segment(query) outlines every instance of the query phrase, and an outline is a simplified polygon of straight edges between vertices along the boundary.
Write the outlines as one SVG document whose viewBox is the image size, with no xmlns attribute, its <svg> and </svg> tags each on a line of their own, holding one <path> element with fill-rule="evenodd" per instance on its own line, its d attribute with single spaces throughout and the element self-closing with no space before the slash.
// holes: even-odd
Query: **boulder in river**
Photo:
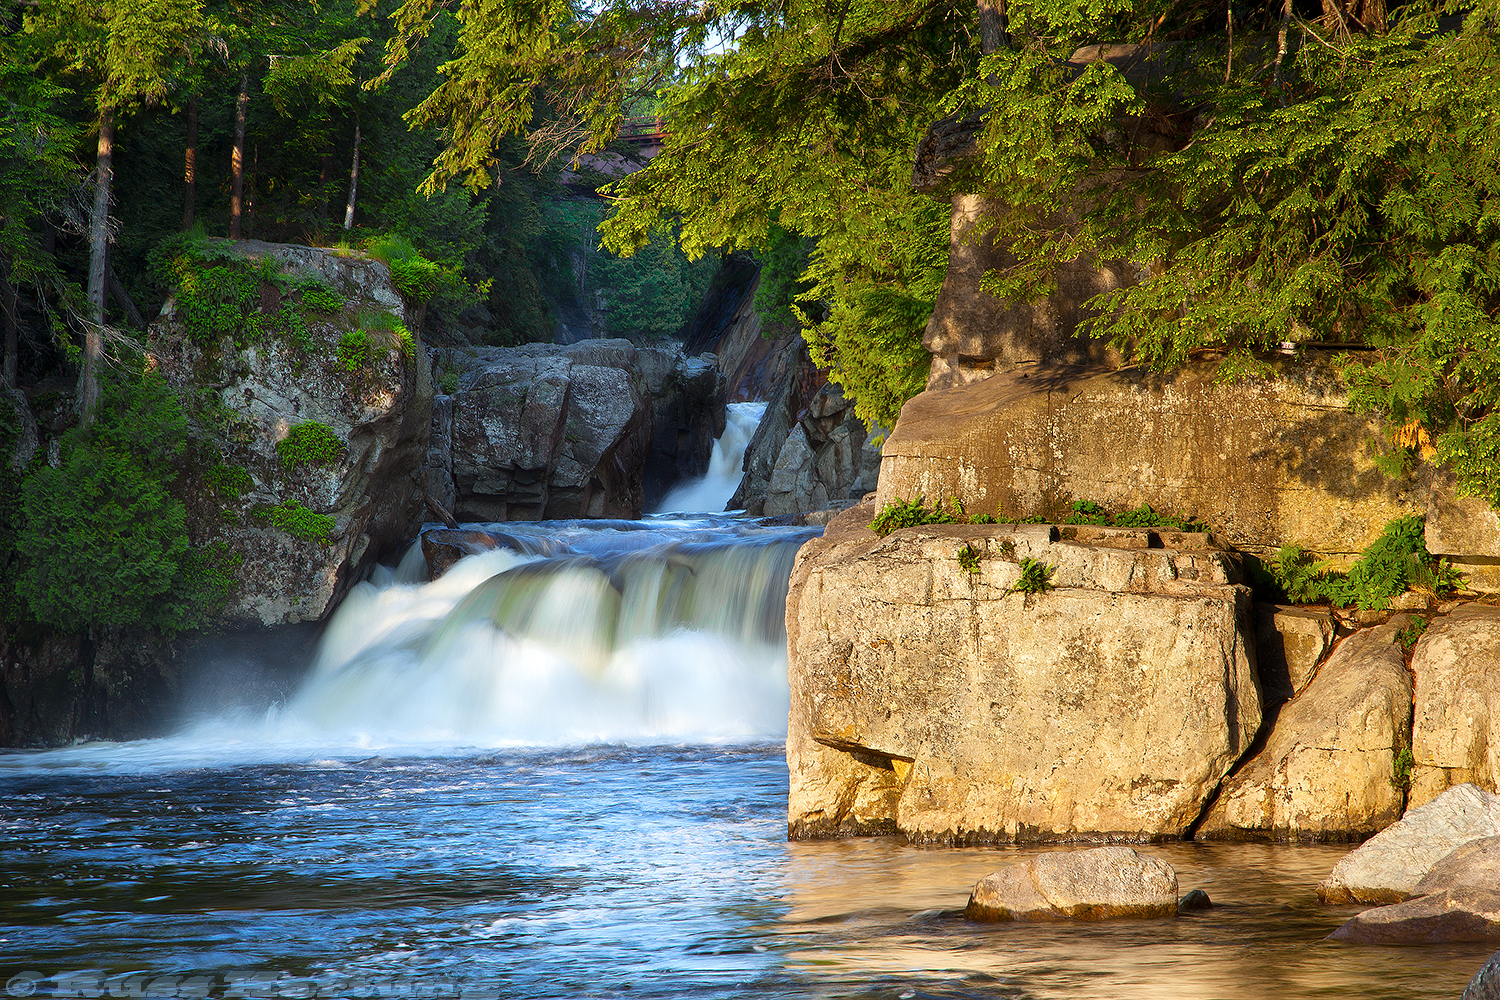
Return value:
<svg viewBox="0 0 1500 1000">
<path fill-rule="evenodd" d="M 1500 836 L 1500 795 L 1485 792 L 1470 783 L 1449 789 L 1432 801 L 1407 812 L 1404 817 L 1341 859 L 1317 890 L 1322 902 L 1334 904 L 1359 903 L 1389 904 L 1405 901 L 1437 863 L 1464 845 L 1485 838 Z"/>
<path fill-rule="evenodd" d="M 1330 936 L 1334 939 L 1367 944 L 1409 944 L 1500 939 L 1500 837 L 1490 837 L 1463 845 L 1436 864 L 1413 889 L 1410 900 L 1366 910 L 1345 923 Z"/>
<path fill-rule="evenodd" d="M 1486 962 L 1473 977 L 1459 1000 L 1500 1000 L 1500 951 L 1496 951 Z"/>
<path fill-rule="evenodd" d="M 975 885 L 965 910 L 965 918 L 976 921 L 1044 921 L 1166 917 L 1178 913 L 1178 881 L 1174 868 L 1163 861 L 1143 856 L 1127 846 L 1109 846 L 1085 850 L 1040 854 L 987 875 Z"/>
<path fill-rule="evenodd" d="M 646 379 L 637 362 L 637 348 L 623 340 L 590 340 L 567 346 L 528 344 L 515 348 L 478 348 L 471 354 L 453 354 L 452 361 L 463 369 L 452 402 L 450 455 L 428 455 L 429 470 L 451 468 L 454 485 L 454 515 L 465 521 L 537 520 L 582 517 L 638 517 L 642 509 L 644 466 L 653 436 L 653 411 Z"/>
<path fill-rule="evenodd" d="M 416 318 L 393 286 L 386 264 L 349 251 L 250 241 L 215 242 L 222 268 L 234 268 L 258 287 L 252 304 L 227 329 L 222 313 L 205 331 L 200 308 L 179 289 L 147 332 L 148 364 L 159 370 L 195 413 L 197 463 L 188 482 L 188 531 L 195 547 L 209 552 L 219 548 L 236 562 L 237 587 L 217 617 L 221 627 L 281 625 L 324 618 L 373 562 L 394 552 L 421 521 L 424 461 L 432 419 L 433 386 Z"/>
<path fill-rule="evenodd" d="M 1494 792 L 1500 775 L 1500 609 L 1471 603 L 1433 621 L 1414 650 L 1411 667 L 1416 680 L 1412 746 L 1413 758 L 1411 800 L 1415 805 L 1427 802 L 1452 785 L 1470 782 Z"/>
<path fill-rule="evenodd" d="M 1358 632 L 1344 639 L 1301 694 L 1281 709 L 1265 747 L 1227 781 L 1196 835 L 1205 839 L 1361 840 L 1383 829 L 1400 817 L 1405 799 L 1394 779 L 1397 750 L 1409 742 L 1411 683 L 1398 637 L 1404 617 L 1384 626 Z"/>
<path fill-rule="evenodd" d="M 1207 547 L 1205 536 L 1173 538 L 1183 548 L 1164 548 L 1163 534 L 1150 531 L 1084 532 L 1064 542 L 1054 526 L 933 525 L 900 529 L 882 539 L 867 528 L 875 507 L 869 503 L 844 512 L 799 552 L 786 605 L 791 699 L 787 752 L 790 774 L 788 833 L 794 838 L 900 833 L 917 842 L 963 843 L 1180 837 L 1197 818 L 1207 798 L 1247 747 L 1261 719 L 1250 649 L 1250 601 L 1233 554 Z M 1017 591 L 1024 558 L 1050 566 L 1053 591 L 1029 594 Z M 972 555 L 972 571 L 958 561 L 964 549 Z"/>
</svg>

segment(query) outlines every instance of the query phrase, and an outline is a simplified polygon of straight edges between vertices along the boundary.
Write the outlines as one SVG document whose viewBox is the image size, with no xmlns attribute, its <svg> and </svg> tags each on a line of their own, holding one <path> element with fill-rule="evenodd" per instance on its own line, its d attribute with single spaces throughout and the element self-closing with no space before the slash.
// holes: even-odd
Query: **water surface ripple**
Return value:
<svg viewBox="0 0 1500 1000">
<path fill-rule="evenodd" d="M 1212 911 L 1172 920 L 1069 925 L 970 925 L 959 915 L 972 882 L 1021 850 L 916 848 L 888 838 L 787 844 L 784 819 L 787 774 L 779 746 L 577 748 L 202 766 L 171 754 L 169 742 L 127 767 L 109 747 L 0 755 L 0 983 L 21 971 L 211 977 L 213 996 L 227 995 L 231 976 L 282 976 L 281 995 L 579 997 L 969 997 L 1104 998 L 1456 997 L 1491 949 L 1481 945 L 1363 949 L 1322 940 L 1355 909 L 1319 907 L 1312 889 L 1343 851 L 1338 847 L 1169 844 L 1146 848 L 1176 865 L 1183 889 L 1204 888 L 1219 905 Z"/>
</svg>

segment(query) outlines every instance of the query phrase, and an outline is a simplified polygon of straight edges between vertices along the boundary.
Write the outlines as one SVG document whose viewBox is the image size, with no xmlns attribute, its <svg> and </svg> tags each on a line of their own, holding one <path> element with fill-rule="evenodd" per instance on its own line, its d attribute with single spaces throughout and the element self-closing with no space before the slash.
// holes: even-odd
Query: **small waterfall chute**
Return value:
<svg viewBox="0 0 1500 1000">
<path fill-rule="evenodd" d="M 725 430 L 716 441 L 711 453 L 708 471 L 704 477 L 675 485 L 656 509 L 658 513 L 692 512 L 723 512 L 734 495 L 742 479 L 744 454 L 764 414 L 767 403 L 760 401 L 727 404 Z"/>
</svg>

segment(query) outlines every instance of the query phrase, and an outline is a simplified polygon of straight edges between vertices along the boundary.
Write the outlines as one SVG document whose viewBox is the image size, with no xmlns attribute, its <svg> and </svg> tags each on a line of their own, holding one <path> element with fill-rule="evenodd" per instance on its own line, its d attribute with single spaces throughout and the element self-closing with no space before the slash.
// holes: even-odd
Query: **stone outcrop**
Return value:
<svg viewBox="0 0 1500 1000">
<path fill-rule="evenodd" d="M 1467 586 L 1472 590 L 1489 593 L 1500 592 L 1500 514 L 1481 498 L 1456 496 L 1456 478 L 1451 471 L 1446 471 L 1436 481 L 1428 497 L 1425 524 L 1425 543 L 1429 553 L 1449 559 L 1464 576 Z"/>
<path fill-rule="evenodd" d="M 1451 788 L 1430 802 L 1409 811 L 1401 819 L 1341 859 L 1318 888 L 1319 898 L 1328 904 L 1357 903 L 1387 904 L 1405 901 L 1437 863 L 1467 843 L 1500 835 L 1500 797 L 1467 784 Z"/>
<path fill-rule="evenodd" d="M 1310 361 L 1287 361 L 1274 380 L 1219 384 L 1214 362 L 1194 362 L 1171 376 L 1154 376 L 1137 369 L 1027 367 L 955 389 L 925 391 L 907 402 L 883 452 L 878 500 L 957 497 L 971 514 L 1063 516 L 1070 501 L 1087 499 L 1117 511 L 1150 503 L 1155 509 L 1192 514 L 1239 548 L 1265 554 L 1286 543 L 1349 561 L 1368 546 L 1391 519 L 1424 512 L 1426 489 L 1413 479 L 1387 479 L 1368 453 L 1388 446 L 1377 421 L 1352 414 L 1332 369 Z"/>
<path fill-rule="evenodd" d="M 676 480 L 705 473 L 714 443 L 725 427 L 724 380 L 712 355 L 690 357 L 673 348 L 638 348 L 623 340 L 587 340 L 564 346 L 532 344 L 514 348 L 489 348 L 444 354 L 443 363 L 460 374 L 455 392 L 436 398 L 426 476 L 428 494 L 463 521 L 490 521 L 598 517 L 638 517 L 644 505 L 659 499 Z"/>
<path fill-rule="evenodd" d="M 948 271 L 923 336 L 923 346 L 933 355 L 928 389 L 944 389 L 967 384 L 1025 363 L 1073 363 L 1114 361 L 1119 356 L 1100 342 L 1079 334 L 1077 327 L 1088 314 L 1082 305 L 1091 297 L 1116 289 L 1134 279 L 1130 265 L 1094 265 L 1081 260 L 1059 264 L 1055 273 L 1056 291 L 1036 301 L 1019 303 L 1002 300 L 980 289 L 984 273 L 1014 266 L 1015 256 L 983 233 L 993 224 L 993 215 L 1006 209 L 994 199 L 961 193 L 952 197 L 951 233 Z"/>
<path fill-rule="evenodd" d="M 196 546 L 223 545 L 241 561 L 236 572 L 239 585 L 220 615 L 225 626 L 276 625 L 323 618 L 376 558 L 391 553 L 421 520 L 424 460 L 431 421 L 432 385 L 419 340 L 404 345 L 395 331 L 396 323 L 417 330 L 383 264 L 355 253 L 244 240 L 233 247 L 250 262 L 269 256 L 292 277 L 318 279 L 343 300 L 338 313 L 307 315 L 305 343 L 284 330 L 275 318 L 297 293 L 267 281 L 261 283 L 262 332 L 239 345 L 231 335 L 209 345 L 189 335 L 177 300 L 169 301 L 147 335 L 149 359 L 186 400 L 212 399 L 215 416 L 202 420 L 204 435 L 218 452 L 222 467 L 243 470 L 247 479 L 230 489 L 210 481 L 195 489 L 188 502 L 189 531 Z M 295 426 L 312 422 L 322 424 L 344 448 L 333 461 L 289 463 L 275 450 Z M 267 511 L 288 503 L 334 520 L 325 539 L 298 537 L 272 523 Z M 353 366 L 339 357 L 342 334 L 366 327 L 370 346 L 366 358 Z"/>
<path fill-rule="evenodd" d="M 1257 664 L 1266 706 L 1278 705 L 1293 698 L 1305 688 L 1332 645 L 1337 627 L 1331 612 L 1320 609 L 1264 604 L 1256 604 L 1256 625 Z"/>
<path fill-rule="evenodd" d="M 643 474 L 644 505 L 652 510 L 676 481 L 703 476 L 708 470 L 714 443 L 726 428 L 725 377 L 717 366 L 717 358 L 711 354 L 688 358 L 676 350 L 664 348 L 638 348 L 637 363 L 644 376 L 652 408 L 654 431 Z"/>
<path fill-rule="evenodd" d="M 754 515 L 762 514 L 772 475 L 778 464 L 781 452 L 814 398 L 827 384 L 826 374 L 818 370 L 809 360 L 804 343 L 797 351 L 797 362 L 785 375 L 770 397 L 760 423 L 745 450 L 742 479 L 728 505 L 728 509 L 743 509 Z"/>
<path fill-rule="evenodd" d="M 1127 846 L 1109 846 L 1089 850 L 1045 853 L 1005 867 L 981 879 L 973 889 L 965 910 L 965 918 L 976 921 L 1031 921 L 1096 920 L 1174 916 L 1178 911 L 1178 882 L 1175 870 L 1168 863 L 1142 856 Z"/>
<path fill-rule="evenodd" d="M 1395 782 L 1395 758 L 1400 748 L 1409 745 L 1412 684 L 1397 635 L 1405 621 L 1402 615 L 1387 625 L 1360 631 L 1344 639 L 1300 695 L 1281 709 L 1264 749 L 1227 781 L 1196 835 L 1203 839 L 1360 840 L 1380 831 L 1401 816 L 1405 793 Z"/>
<path fill-rule="evenodd" d="M 1354 917 L 1329 936 L 1334 939 L 1367 944 L 1408 944 L 1487 940 L 1500 937 L 1500 837 L 1491 837 L 1465 844 L 1438 862 L 1411 891 L 1411 898 L 1401 903 L 1373 908 Z"/>
<path fill-rule="evenodd" d="M 1466 604 L 1448 615 L 1434 619 L 1414 651 L 1411 665 L 1416 685 L 1412 746 L 1413 760 L 1411 798 L 1414 805 L 1429 801 L 1450 786 L 1470 782 L 1494 792 L 1500 775 L 1500 608 Z"/>
<path fill-rule="evenodd" d="M 846 399 L 838 387 L 830 383 L 818 391 L 809 403 L 805 414 L 792 429 L 782 447 L 768 482 L 761 512 L 768 517 L 827 508 L 831 502 L 850 500 L 853 489 L 861 496 L 864 491 L 860 483 L 863 449 L 867 436 L 866 428 L 854 415 L 852 402 Z"/>
<path fill-rule="evenodd" d="M 1073 528 L 1074 541 L 1060 540 L 1055 527 L 951 525 L 901 529 L 882 539 L 865 527 L 876 510 L 867 503 L 839 516 L 798 554 L 787 603 L 791 698 L 787 753 L 790 772 L 789 833 L 793 838 L 900 833 L 917 842 L 956 842 L 1179 838 L 1198 817 L 1206 800 L 1248 745 L 1261 720 L 1253 673 L 1251 606 L 1233 555 L 1208 548 L 1205 536 Z M 1052 564 L 1055 590 L 1031 596 L 1014 591 L 1024 557 Z M 960 567 L 957 553 L 967 546 L 978 559 L 975 573 Z"/>
<path fill-rule="evenodd" d="M 654 434 L 652 398 L 634 346 L 623 340 L 591 340 L 564 347 L 534 344 L 513 348 L 487 348 L 454 356 L 462 371 L 452 399 L 451 440 L 447 454 L 428 455 L 428 483 L 440 487 L 444 469 L 452 468 L 454 515 L 461 520 L 482 522 L 587 517 L 638 517 L 642 508 L 644 467 Z"/>
</svg>

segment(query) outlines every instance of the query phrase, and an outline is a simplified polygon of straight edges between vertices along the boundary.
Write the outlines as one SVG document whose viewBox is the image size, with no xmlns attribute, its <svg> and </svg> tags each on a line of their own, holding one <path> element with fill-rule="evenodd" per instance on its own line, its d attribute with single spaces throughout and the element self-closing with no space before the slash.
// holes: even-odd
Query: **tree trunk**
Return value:
<svg viewBox="0 0 1500 1000">
<path fill-rule="evenodd" d="M 146 326 L 146 322 L 111 266 L 107 263 L 106 268 L 107 282 L 110 293 L 122 311 L 126 313 L 129 322 L 133 328 L 144 330 Z"/>
<path fill-rule="evenodd" d="M 108 225 L 110 196 L 113 174 L 113 153 L 114 121 L 111 109 L 103 109 L 101 116 L 97 153 L 97 175 L 94 201 L 90 223 L 90 260 L 87 293 L 89 312 L 86 321 L 83 367 L 79 380 L 77 404 L 83 426 L 91 423 L 98 399 L 98 367 L 101 361 L 108 244 Z"/>
<path fill-rule="evenodd" d="M 182 228 L 185 232 L 193 227 L 195 212 L 196 162 L 198 131 L 198 97 L 194 93 L 189 100 L 186 112 L 186 121 L 187 133 L 185 149 L 184 194 Z"/>
<path fill-rule="evenodd" d="M 977 0 L 978 16 L 982 54 L 988 55 L 1005 48 L 1009 47 L 1008 28 L 1006 15 L 1005 0 Z"/>
<path fill-rule="evenodd" d="M 335 168 L 334 157 L 326 147 L 320 159 L 319 194 L 318 220 L 320 229 L 326 226 L 329 212 L 331 179 Z"/>
<path fill-rule="evenodd" d="M 229 229 L 229 239 L 240 240 L 243 211 L 244 173 L 246 123 L 249 99 L 248 88 L 248 67 L 241 72 L 239 95 L 237 100 L 235 124 L 231 164 L 232 184 Z"/>
<path fill-rule="evenodd" d="M 257 194 L 256 185 L 258 170 L 258 142 L 252 157 L 247 183 L 247 193 L 245 201 L 245 229 L 247 237 L 253 239 L 255 235 L 255 212 L 257 201 Z"/>
<path fill-rule="evenodd" d="M 18 358 L 17 293 L 11 279 L 11 270 L 8 266 L 0 277 L 0 323 L 3 323 L 4 341 L 3 366 L 0 366 L 0 384 L 13 389 L 18 385 Z"/>
<path fill-rule="evenodd" d="M 343 227 L 347 232 L 353 225 L 356 202 L 360 157 L 361 131 L 358 121 L 356 121 L 355 128 L 349 192 Z"/>
</svg>

